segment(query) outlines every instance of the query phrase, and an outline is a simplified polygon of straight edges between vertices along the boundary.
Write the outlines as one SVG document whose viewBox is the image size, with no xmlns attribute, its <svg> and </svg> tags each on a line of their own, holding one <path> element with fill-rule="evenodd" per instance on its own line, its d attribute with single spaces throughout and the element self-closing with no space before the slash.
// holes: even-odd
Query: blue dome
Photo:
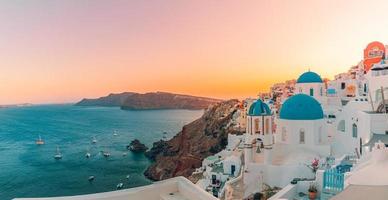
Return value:
<svg viewBox="0 0 388 200">
<path fill-rule="evenodd" d="M 309 96 L 304 94 L 297 94 L 287 99 L 283 104 L 280 111 L 280 119 L 293 120 L 310 120 L 323 119 L 323 110 L 319 102 L 312 97 Z"/>
<path fill-rule="evenodd" d="M 297 83 L 321 83 L 323 82 L 321 78 L 318 74 L 314 72 L 309 71 L 307 72 L 306 72 L 299 76 L 298 80 L 297 78 Z"/>
<path fill-rule="evenodd" d="M 253 102 L 249 109 L 248 114 L 250 116 L 262 116 L 271 115 L 271 111 L 268 105 L 264 103 L 261 99 L 256 100 L 258 101 Z"/>
</svg>

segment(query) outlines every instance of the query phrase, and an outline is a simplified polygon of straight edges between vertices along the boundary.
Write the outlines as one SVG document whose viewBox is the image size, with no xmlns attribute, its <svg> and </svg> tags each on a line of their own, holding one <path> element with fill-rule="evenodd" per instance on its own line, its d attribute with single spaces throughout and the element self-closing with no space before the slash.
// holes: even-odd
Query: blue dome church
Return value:
<svg viewBox="0 0 388 200">
<path fill-rule="evenodd" d="M 278 132 L 276 142 L 287 144 L 298 145 L 314 148 L 314 146 L 325 143 L 327 139 L 327 135 L 323 129 L 324 127 L 324 117 L 323 110 L 321 104 L 317 100 L 310 96 L 305 94 L 296 94 L 296 95 L 289 97 L 282 105 L 280 109 L 279 120 L 279 126 L 277 130 Z"/>
<path fill-rule="evenodd" d="M 247 114 L 247 122 L 245 138 L 245 147 L 246 147 L 244 156 L 246 164 L 252 161 L 252 156 L 254 152 L 259 146 L 263 146 L 266 148 L 271 148 L 274 142 L 273 135 L 274 128 L 273 121 L 273 114 L 269 106 L 260 99 L 258 99 L 252 103 L 249 108 Z"/>
<path fill-rule="evenodd" d="M 325 89 L 324 84 L 321 77 L 316 73 L 311 71 L 309 71 L 300 75 L 296 82 L 295 89 L 295 93 L 298 94 L 305 94 L 313 97 L 320 101 L 323 96 L 327 96 L 325 94 Z"/>
</svg>

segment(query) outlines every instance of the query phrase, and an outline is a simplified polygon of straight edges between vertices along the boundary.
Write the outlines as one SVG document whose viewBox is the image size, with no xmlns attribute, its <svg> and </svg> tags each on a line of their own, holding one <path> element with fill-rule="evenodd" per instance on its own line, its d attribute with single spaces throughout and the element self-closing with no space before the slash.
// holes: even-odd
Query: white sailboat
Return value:
<svg viewBox="0 0 388 200">
<path fill-rule="evenodd" d="M 95 136 L 93 136 L 92 142 L 93 144 L 97 143 L 97 140 Z"/>
<path fill-rule="evenodd" d="M 59 146 L 57 146 L 56 155 L 55 153 L 54 157 L 56 160 L 62 159 L 62 154 L 60 153 Z"/>
<path fill-rule="evenodd" d="M 110 151 L 104 150 L 103 152 L 103 156 L 107 158 L 111 155 L 109 152 Z"/>
<path fill-rule="evenodd" d="M 122 183 L 119 183 L 119 185 L 118 183 L 116 187 L 118 190 L 123 188 L 124 184 Z"/>
<path fill-rule="evenodd" d="M 110 153 L 106 151 L 104 151 L 104 154 L 103 152 L 104 157 L 108 158 L 110 155 Z"/>
<path fill-rule="evenodd" d="M 44 142 L 41 137 L 40 134 L 38 139 L 37 139 L 35 143 L 38 145 L 43 145 L 44 143 Z"/>
<path fill-rule="evenodd" d="M 90 152 L 89 151 L 88 149 L 85 155 L 86 158 L 90 158 L 91 156 Z"/>
<path fill-rule="evenodd" d="M 90 182 L 94 181 L 95 177 L 93 176 L 89 176 L 88 181 Z"/>
</svg>

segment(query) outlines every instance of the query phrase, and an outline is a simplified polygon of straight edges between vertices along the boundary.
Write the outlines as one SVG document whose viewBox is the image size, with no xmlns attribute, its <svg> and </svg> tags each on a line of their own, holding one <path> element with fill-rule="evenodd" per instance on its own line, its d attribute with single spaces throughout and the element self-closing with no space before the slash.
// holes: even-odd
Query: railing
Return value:
<svg viewBox="0 0 388 200">
<path fill-rule="evenodd" d="M 344 186 L 344 174 L 339 171 L 335 168 L 331 169 L 329 169 L 324 172 L 323 183 L 323 189 L 328 190 L 332 192 L 339 192 L 343 190 Z"/>
</svg>

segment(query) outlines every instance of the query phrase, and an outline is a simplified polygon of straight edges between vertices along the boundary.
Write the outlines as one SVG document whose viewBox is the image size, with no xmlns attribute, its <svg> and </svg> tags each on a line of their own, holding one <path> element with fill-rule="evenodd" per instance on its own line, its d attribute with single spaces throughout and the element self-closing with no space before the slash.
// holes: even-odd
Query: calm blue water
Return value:
<svg viewBox="0 0 388 200">
<path fill-rule="evenodd" d="M 124 111 L 117 108 L 93 107 L 79 107 L 68 105 L 49 105 L 18 108 L 12 108 L 0 109 L 0 200 L 7 200 L 17 197 L 44 197 L 83 194 L 110 191 L 115 190 L 118 183 L 123 181 L 125 189 L 152 183 L 143 176 L 143 172 L 150 163 L 142 154 L 134 154 L 126 150 L 126 145 L 132 140 L 136 138 L 150 147 L 153 142 L 162 139 L 164 130 L 168 133 L 166 138 L 171 138 L 180 130 L 183 125 L 188 123 L 199 117 L 204 111 L 174 110 L 130 111 Z M 57 161 L 52 157 L 55 153 L 58 144 L 64 159 Z M 45 141 L 46 145 L 36 146 L 35 141 L 39 134 Z M 107 159 L 100 154 L 100 150 L 109 150 L 112 156 Z M 87 178 L 92 175 L 96 176 L 94 183 L 90 183 Z M 88 159 L 84 158 L 87 149 L 93 156 Z M 94 135 L 98 141 L 97 144 L 91 144 L 91 139 Z M 118 136 L 113 136 L 113 130 L 117 130 Z M 123 152 L 128 152 L 127 156 L 122 156 Z M 126 179 L 126 175 L 130 175 L 130 180 Z"/>
</svg>

